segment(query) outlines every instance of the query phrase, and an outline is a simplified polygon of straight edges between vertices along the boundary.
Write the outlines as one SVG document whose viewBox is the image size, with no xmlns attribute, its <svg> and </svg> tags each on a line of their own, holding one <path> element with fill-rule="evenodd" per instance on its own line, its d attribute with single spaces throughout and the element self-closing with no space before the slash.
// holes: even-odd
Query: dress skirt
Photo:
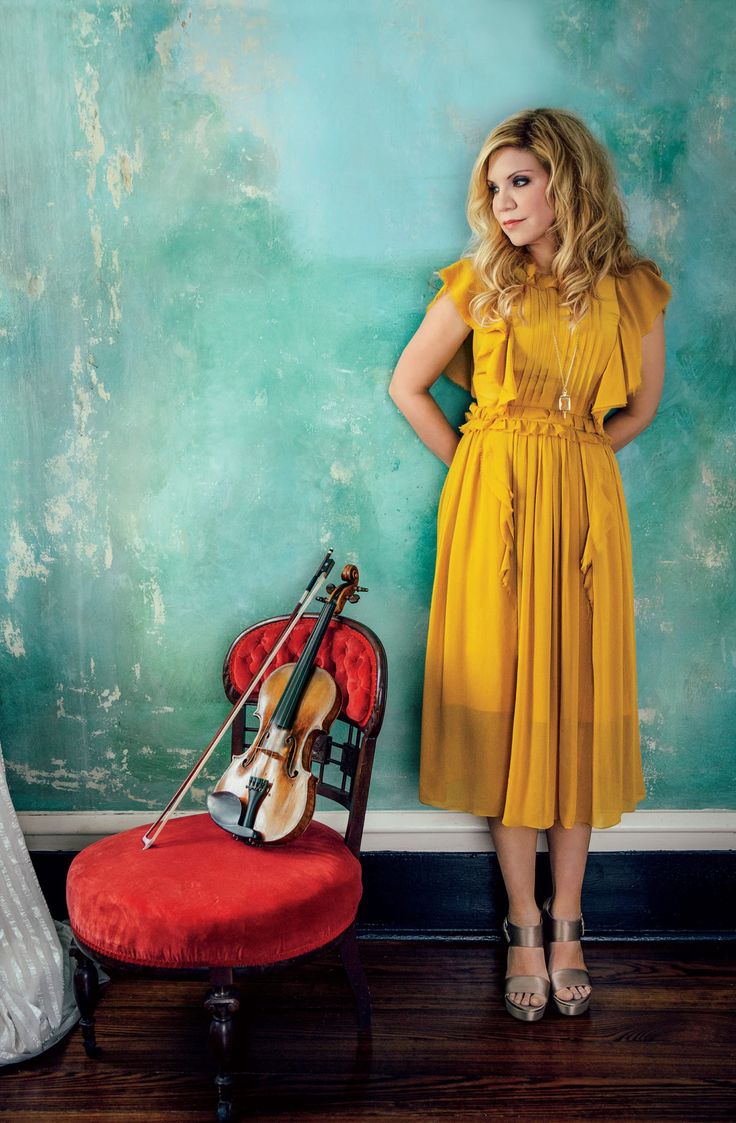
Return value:
<svg viewBox="0 0 736 1123">
<path fill-rule="evenodd" d="M 420 800 L 434 806 L 500 818 L 505 825 L 544 829 L 558 821 L 567 828 L 582 822 L 601 828 L 615 824 L 645 796 L 639 739 L 631 539 L 622 481 L 610 441 L 590 416 L 554 413 L 548 409 L 511 402 L 501 414 L 475 405 L 471 410 L 441 492 L 437 521 L 437 554 L 427 640 L 422 713 Z"/>
</svg>

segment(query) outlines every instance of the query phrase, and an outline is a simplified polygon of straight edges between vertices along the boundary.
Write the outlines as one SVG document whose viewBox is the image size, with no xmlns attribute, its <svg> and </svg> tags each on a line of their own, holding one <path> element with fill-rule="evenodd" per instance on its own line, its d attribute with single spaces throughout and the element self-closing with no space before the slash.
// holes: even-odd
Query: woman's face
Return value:
<svg viewBox="0 0 736 1123">
<path fill-rule="evenodd" d="M 526 246 L 555 251 L 554 238 L 549 229 L 555 218 L 554 210 L 546 201 L 544 192 L 550 177 L 530 150 L 511 147 L 504 147 L 494 152 L 488 161 L 487 173 L 493 213 L 509 240 L 516 246 Z M 506 225 L 513 220 L 513 225 Z"/>
</svg>

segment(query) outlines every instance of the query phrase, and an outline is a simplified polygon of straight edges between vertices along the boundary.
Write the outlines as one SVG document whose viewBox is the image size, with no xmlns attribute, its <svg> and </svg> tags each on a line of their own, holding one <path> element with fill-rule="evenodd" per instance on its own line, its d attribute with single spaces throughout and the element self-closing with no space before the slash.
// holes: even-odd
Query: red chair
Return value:
<svg viewBox="0 0 736 1123">
<path fill-rule="evenodd" d="M 210 1036 L 217 1064 L 218 1120 L 231 1119 L 233 1020 L 239 1005 L 235 977 L 296 962 L 332 946 L 338 949 L 354 995 L 359 1029 L 370 1028 L 370 991 L 359 959 L 355 920 L 362 893 L 360 849 L 376 740 L 383 720 L 387 685 L 387 658 L 382 643 L 368 627 L 343 616 L 331 620 L 315 661 L 334 676 L 342 691 L 342 709 L 329 734 L 319 737 L 312 752 L 319 793 L 349 810 L 345 835 L 313 819 L 302 835 L 284 844 L 260 847 L 245 844 L 217 826 L 206 812 L 171 820 L 151 850 L 143 850 L 141 827 L 108 837 L 80 851 L 70 866 L 66 898 L 74 937 L 75 990 L 86 1053 L 96 1055 L 95 1012 L 99 991 L 96 963 L 113 972 L 117 967 L 166 977 L 208 973 L 210 985 L 204 1003 L 211 1015 Z M 283 629 L 286 616 L 266 620 L 243 631 L 230 647 L 223 668 L 224 691 L 234 704 Z M 257 730 L 255 691 L 232 725 L 232 755 L 242 753 Z M 303 616 L 270 666 L 296 661 L 317 616 Z"/>
</svg>

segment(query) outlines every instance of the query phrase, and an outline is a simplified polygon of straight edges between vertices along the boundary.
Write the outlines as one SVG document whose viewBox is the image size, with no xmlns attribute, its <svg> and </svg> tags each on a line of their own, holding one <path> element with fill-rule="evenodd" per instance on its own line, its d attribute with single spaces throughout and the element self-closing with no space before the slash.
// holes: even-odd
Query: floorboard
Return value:
<svg viewBox="0 0 736 1123">
<path fill-rule="evenodd" d="M 500 944 L 458 942 L 452 944 L 364 941 L 360 948 L 373 993 L 373 1033 L 362 1039 L 356 1031 L 350 993 L 337 957 L 327 953 L 298 967 L 241 981 L 243 1029 L 238 1042 L 237 1118 L 265 1123 L 292 1121 L 475 1123 L 480 1120 L 547 1121 L 733 1121 L 736 1117 L 736 970 L 732 943 L 584 943 L 595 992 L 589 1014 L 566 1019 L 550 1007 L 541 1022 L 520 1024 L 505 1012 L 500 991 L 506 952 Z M 214 1120 L 214 1096 L 205 1048 L 208 1020 L 202 1005 L 206 984 L 201 981 L 164 982 L 117 976 L 111 982 L 99 1007 L 98 1040 L 104 1051 L 99 1060 L 86 1059 L 78 1029 L 52 1051 L 29 1063 L 0 1070 L 0 1118 L 20 1123 L 85 1120 L 94 1123 L 148 1123 Z"/>
</svg>

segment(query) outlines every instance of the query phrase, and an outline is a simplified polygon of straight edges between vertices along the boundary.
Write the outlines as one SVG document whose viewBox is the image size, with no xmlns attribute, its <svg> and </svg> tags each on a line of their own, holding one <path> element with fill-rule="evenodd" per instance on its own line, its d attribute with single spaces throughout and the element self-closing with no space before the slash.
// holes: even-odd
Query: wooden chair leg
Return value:
<svg viewBox="0 0 736 1123">
<path fill-rule="evenodd" d="M 353 923 L 344 933 L 338 946 L 342 962 L 347 974 L 355 999 L 357 1020 L 359 1029 L 369 1031 L 371 1023 L 371 995 L 368 984 L 359 955 L 355 924 Z"/>
<path fill-rule="evenodd" d="M 77 961 L 73 976 L 73 987 L 76 1003 L 81 1015 L 80 1020 L 84 1046 L 87 1056 L 96 1057 L 100 1051 L 96 1043 L 95 1028 L 95 1012 L 99 997 L 99 978 L 96 966 L 72 941 L 69 954 Z"/>
<path fill-rule="evenodd" d="M 232 1089 L 233 1081 L 231 1073 L 235 1031 L 235 1016 L 240 1006 L 237 989 L 233 984 L 233 974 L 231 969 L 210 969 L 211 988 L 208 992 L 205 1001 L 205 1006 L 211 1016 L 209 1036 L 210 1046 L 215 1061 L 217 1072 L 215 1083 L 218 1094 L 218 1102 L 216 1116 L 218 1123 L 227 1123 L 232 1117 Z"/>
</svg>

